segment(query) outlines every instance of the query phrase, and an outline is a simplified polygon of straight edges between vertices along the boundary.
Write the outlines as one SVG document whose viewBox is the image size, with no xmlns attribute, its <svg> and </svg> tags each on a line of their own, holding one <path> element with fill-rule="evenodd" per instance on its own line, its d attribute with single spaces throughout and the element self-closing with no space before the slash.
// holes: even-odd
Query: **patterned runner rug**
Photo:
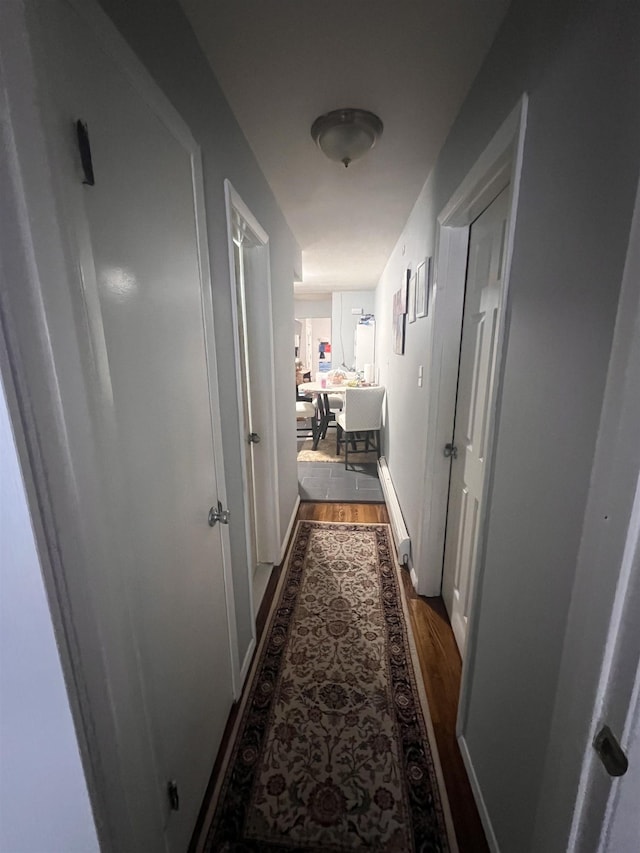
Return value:
<svg viewBox="0 0 640 853">
<path fill-rule="evenodd" d="M 388 525 L 303 522 L 299 522 L 245 697 L 214 794 L 215 811 L 205 844 L 205 851 L 332 851 L 373 850 L 388 853 L 404 851 L 456 851 L 455 843 L 424 692 L 412 639 L 408 631 L 409 621 Z"/>
</svg>

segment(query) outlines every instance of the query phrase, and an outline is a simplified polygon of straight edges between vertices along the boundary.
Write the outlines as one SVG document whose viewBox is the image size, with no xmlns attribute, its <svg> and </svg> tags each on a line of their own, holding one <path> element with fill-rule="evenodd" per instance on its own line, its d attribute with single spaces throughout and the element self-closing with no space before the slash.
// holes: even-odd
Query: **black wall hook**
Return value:
<svg viewBox="0 0 640 853">
<path fill-rule="evenodd" d="M 93 186 L 95 183 L 90 144 L 87 125 L 80 120 L 76 121 L 76 131 L 82 166 L 84 174 L 83 184 Z"/>
</svg>

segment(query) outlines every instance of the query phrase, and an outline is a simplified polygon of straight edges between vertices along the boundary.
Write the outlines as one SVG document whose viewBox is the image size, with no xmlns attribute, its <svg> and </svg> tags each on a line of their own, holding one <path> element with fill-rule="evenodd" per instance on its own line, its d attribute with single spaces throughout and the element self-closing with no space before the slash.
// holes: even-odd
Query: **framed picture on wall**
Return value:
<svg viewBox="0 0 640 853">
<path fill-rule="evenodd" d="M 416 320 L 416 296 L 417 274 L 415 274 L 410 278 L 408 292 L 408 307 L 407 314 L 409 323 L 414 323 Z"/>
<path fill-rule="evenodd" d="M 430 295 L 431 278 L 432 258 L 428 256 L 423 263 L 418 265 L 416 273 L 416 313 L 417 317 L 423 317 L 428 316 L 428 312 Z"/>
<path fill-rule="evenodd" d="M 407 268 L 400 290 L 400 307 L 403 314 L 407 314 L 408 304 L 408 298 L 409 284 L 411 276 L 411 270 Z"/>
<path fill-rule="evenodd" d="M 394 293 L 393 302 L 393 319 L 392 323 L 393 349 L 394 353 L 404 355 L 405 323 L 405 319 L 406 315 L 403 306 L 404 302 L 402 288 Z"/>
</svg>

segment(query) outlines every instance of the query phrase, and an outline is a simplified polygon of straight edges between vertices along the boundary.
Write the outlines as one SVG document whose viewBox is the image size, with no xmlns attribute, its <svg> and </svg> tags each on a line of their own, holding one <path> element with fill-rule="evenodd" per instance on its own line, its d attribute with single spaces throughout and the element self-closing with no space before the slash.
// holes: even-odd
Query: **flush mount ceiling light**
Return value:
<svg viewBox="0 0 640 853">
<path fill-rule="evenodd" d="M 318 146 L 329 159 L 342 162 L 347 168 L 352 161 L 361 157 L 374 146 L 383 129 L 383 122 L 374 114 L 364 110 L 348 108 L 332 111 L 317 118 L 313 123 L 311 129 L 311 135 Z"/>
</svg>

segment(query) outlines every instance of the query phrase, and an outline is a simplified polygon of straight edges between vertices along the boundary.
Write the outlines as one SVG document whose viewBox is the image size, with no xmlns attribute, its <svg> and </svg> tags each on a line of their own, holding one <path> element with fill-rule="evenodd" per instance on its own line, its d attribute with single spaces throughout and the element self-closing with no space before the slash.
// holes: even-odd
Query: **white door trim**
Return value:
<svg viewBox="0 0 640 853">
<path fill-rule="evenodd" d="M 451 439 L 455 408 L 460 340 L 470 224 L 507 183 L 511 182 L 511 210 L 506 249 L 505 288 L 508 282 L 526 118 L 527 98 L 525 94 L 503 124 L 437 218 L 432 296 L 433 327 L 427 376 L 429 405 L 427 425 L 428 442 L 423 497 L 424 516 L 420 532 L 420 564 L 417 568 L 419 593 L 430 596 L 439 595 L 441 589 L 450 463 L 444 459 L 442 449 Z M 500 365 L 502 342 L 501 338 L 498 353 L 498 371 Z M 504 331 L 504 311 L 503 315 L 501 335 Z"/>
<path fill-rule="evenodd" d="M 468 195 L 467 217 L 475 217 L 486 200 L 499 191 L 500 183 L 504 184 L 508 180 L 510 187 L 509 217 L 507 223 L 502 298 L 499 317 L 495 376 L 496 376 L 489 408 L 487 472 L 485 476 L 482 509 L 479 521 L 479 533 L 477 555 L 470 592 L 470 605 L 466 651 L 461 683 L 456 731 L 459 738 L 464 736 L 468 714 L 471 683 L 475 662 L 477 630 L 477 615 L 480 605 L 478 593 L 481 586 L 486 540 L 486 528 L 491 509 L 491 494 L 493 479 L 495 429 L 502 388 L 502 378 L 506 333 L 508 326 L 508 305 L 511 265 L 516 224 L 526 128 L 528 99 L 526 93 L 494 137 L 474 168 L 467 177 Z M 484 173 L 485 195 L 473 186 L 473 179 L 482 169 Z M 455 222 L 463 206 L 459 205 L 452 214 L 448 222 Z"/>
<path fill-rule="evenodd" d="M 508 292 L 526 126 L 528 98 L 524 95 L 499 129 L 438 216 L 435 239 L 434 282 L 432 292 L 433 331 L 430 348 L 427 392 L 430 403 L 427 422 L 426 466 L 422 503 L 424 514 L 419 536 L 418 593 L 429 596 L 441 595 L 450 471 L 450 461 L 443 456 L 444 445 L 452 439 L 455 413 L 470 225 L 506 185 L 510 185 L 509 217 L 507 223 L 502 296 L 500 305 L 496 357 L 495 380 L 488 408 L 489 416 L 487 447 L 489 451 L 483 486 L 476 564 L 472 569 L 469 618 L 456 730 L 470 779 L 475 781 L 475 771 L 468 756 L 464 734 L 466 728 L 471 678 L 474 671 L 478 598 L 481 581 L 487 519 L 489 515 L 496 414 L 501 392 L 505 334 L 508 323 Z M 494 840 L 493 830 L 480 792 L 475 788 L 474 792 L 487 837 Z"/>
<path fill-rule="evenodd" d="M 97 488 L 88 489 L 98 452 L 83 364 L 96 364 L 87 331 L 79 320 L 71 289 L 82 289 L 62 197 L 56 176 L 56 161 L 48 141 L 49 125 L 46 113 L 40 108 L 43 55 L 38 36 L 37 0 L 17 0 L 0 8 L 0 131 L 5 152 L 0 175 L 4 190 L 0 197 L 3 226 L 0 236 L 2 298 L 0 302 L 0 363 L 35 530 L 51 612 L 101 846 L 105 849 L 142 849 L 155 834 L 154 850 L 166 846 L 155 792 L 145 794 L 145 781 L 153 771 L 153 753 L 143 714 L 131 719 L 129 728 L 120 726 L 113 699 L 117 695 L 121 706 L 145 707 L 141 679 L 131 666 L 136 646 L 125 603 L 114 646 L 106 656 L 99 604 L 85 577 L 84 566 L 90 563 L 109 580 L 108 592 L 126 602 L 123 580 L 114 569 L 112 555 L 117 545 L 104 536 L 90 548 L 84 529 L 88 519 L 97 531 L 102 508 Z M 127 74 L 131 83 L 191 155 L 199 261 L 201 270 L 215 463 L 220 499 L 227 505 L 220 425 L 213 404 L 218 390 L 200 150 L 187 126 L 95 0 L 66 0 L 96 35 L 106 51 Z M 228 530 L 222 531 L 225 589 L 233 672 L 239 672 Z M 76 417 L 68 419 L 66 403 L 73 398 Z"/>
<path fill-rule="evenodd" d="M 261 436 L 261 444 L 269 454 L 269 466 L 272 476 L 273 502 L 269 510 L 272 514 L 274 551 L 272 563 L 277 564 L 280 535 L 279 487 L 277 445 L 273 324 L 270 266 L 268 262 L 265 285 L 267 306 L 265 315 L 268 331 L 268 352 L 263 353 L 269 374 L 269 387 L 266 394 L 268 412 L 264 422 L 268 429 Z M 234 359 L 237 373 L 241 363 L 240 343 L 238 331 L 239 313 L 234 257 L 233 230 L 233 215 L 234 211 L 244 220 L 263 247 L 269 249 L 269 236 L 227 178 L 224 183 L 227 224 L 231 296 L 234 344 Z M 255 643 L 255 620 L 256 616 L 253 595 L 252 571 L 256 561 L 252 546 L 250 497 L 248 486 L 248 470 L 246 437 L 247 431 L 245 421 L 242 384 L 237 381 L 237 403 L 241 437 L 241 465 L 245 522 L 245 537 L 248 560 L 250 606 L 252 626 L 252 640 L 242 667 L 242 675 L 246 675 Z"/>
<path fill-rule="evenodd" d="M 509 278 L 526 126 L 527 98 L 525 94 L 499 129 L 438 216 L 436 231 L 433 297 L 433 327 L 427 380 L 430 404 L 427 426 L 428 445 L 423 497 L 424 515 L 420 535 L 420 564 L 418 568 L 418 592 L 425 595 L 440 595 L 441 588 L 450 464 L 443 456 L 444 445 L 451 440 L 455 409 L 460 340 L 470 224 L 506 185 L 510 183 L 510 213 L 506 236 L 504 285 L 498 333 L 496 379 L 489 408 L 490 418 L 488 447 L 493 447 L 495 416 L 500 395 L 502 363 L 507 315 Z M 491 463 L 489 459 L 485 481 L 475 580 L 470 592 L 471 600 L 466 656 L 459 705 L 458 734 L 465 729 L 469 681 L 474 662 L 476 610 L 486 521 L 490 509 Z"/>
</svg>

